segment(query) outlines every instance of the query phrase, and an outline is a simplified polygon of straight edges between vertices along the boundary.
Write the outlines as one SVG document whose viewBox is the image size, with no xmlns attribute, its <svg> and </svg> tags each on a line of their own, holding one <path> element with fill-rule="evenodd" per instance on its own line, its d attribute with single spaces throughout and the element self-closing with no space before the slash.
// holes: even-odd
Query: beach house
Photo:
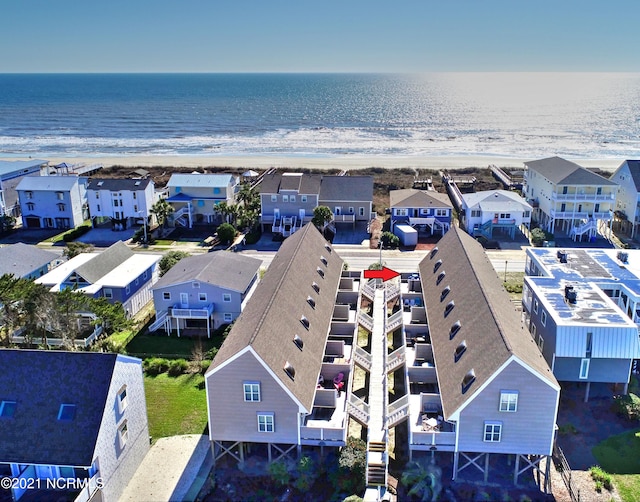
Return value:
<svg viewBox="0 0 640 502">
<path fill-rule="evenodd" d="M 532 218 L 549 232 L 563 231 L 574 239 L 591 238 L 595 237 L 600 227 L 610 225 L 616 205 L 616 196 L 618 187 L 616 183 L 574 163 L 558 157 L 551 157 L 539 160 L 525 162 L 525 169 L 523 187 L 524 196 L 533 209 Z"/>
<path fill-rule="evenodd" d="M 622 231 L 631 237 L 632 239 L 636 237 L 640 223 L 640 160 L 625 160 L 610 177 L 609 179 L 618 185 L 614 217 L 619 221 Z"/>
<path fill-rule="evenodd" d="M 626 393 L 634 359 L 640 358 L 640 342 L 638 338 L 638 328 L 640 321 L 640 251 L 607 249 L 566 249 L 528 248 L 526 254 L 525 277 L 522 301 L 525 321 L 530 333 L 559 381 L 564 382 L 580 382 L 585 384 L 585 400 L 588 400 L 591 382 L 601 382 L 623 384 Z"/>
<path fill-rule="evenodd" d="M 89 217 L 86 195 L 87 178 L 72 176 L 25 176 L 16 187 L 18 194 L 23 227 L 31 229 L 40 228 L 70 229 L 80 225 Z"/>
<path fill-rule="evenodd" d="M 17 481 L 10 491 L 13 500 L 59 500 L 62 495 L 64 500 L 116 502 L 149 449 L 149 436 L 141 360 L 123 355 L 106 353 L 0 349 L 0 424 L 0 478 L 13 478 Z"/>
<path fill-rule="evenodd" d="M 41 169 L 49 162 L 44 160 L 30 160 L 26 161 L 0 161 L 0 216 L 7 215 L 17 217 L 20 215 L 18 194 L 16 188 L 19 182 L 26 176 L 39 176 Z"/>
<path fill-rule="evenodd" d="M 92 226 L 95 227 L 107 222 L 111 224 L 113 229 L 125 229 L 140 223 L 146 224 L 150 215 L 149 211 L 156 199 L 155 195 L 154 182 L 150 179 L 111 179 L 95 178 L 90 180 L 87 186 L 87 197 Z"/>
<path fill-rule="evenodd" d="M 168 193 L 166 201 L 173 206 L 174 210 L 169 219 L 169 224 L 173 226 L 181 226 L 191 228 L 195 225 L 204 224 L 218 224 L 223 222 L 223 216 L 215 207 L 221 203 L 231 204 L 235 203 L 235 197 L 239 187 L 239 182 L 236 176 L 229 174 L 207 174 L 193 173 L 191 174 L 172 174 L 167 184 Z"/>
<path fill-rule="evenodd" d="M 426 230 L 431 234 L 437 233 L 442 234 L 447 231 L 451 223 L 452 211 L 453 207 L 448 196 L 431 190 L 406 189 L 390 190 L 391 230 L 398 224 L 404 224 L 416 228 Z"/>
<path fill-rule="evenodd" d="M 226 251 L 218 251 L 183 258 L 164 275 L 158 281 L 152 288 L 156 319 L 148 330 L 154 331 L 162 327 L 169 335 L 174 329 L 179 337 L 182 333 L 211 335 L 211 330 L 234 321 L 241 313 L 256 287 L 261 260 Z"/>
<path fill-rule="evenodd" d="M 0 247 L 0 276 L 6 274 L 10 274 L 18 278 L 24 278 L 33 280 L 44 275 L 64 261 L 61 256 L 53 252 L 35 246 L 22 243 L 16 243 Z"/>
<path fill-rule="evenodd" d="M 531 205 L 515 191 L 501 190 L 489 190 L 471 193 L 462 194 L 462 210 L 460 216 L 461 224 L 469 234 L 475 237 L 482 236 L 488 239 L 493 239 L 496 233 L 507 235 L 513 240 L 522 227 L 529 228 L 531 220 L 532 210 Z"/>
<path fill-rule="evenodd" d="M 259 185 L 261 208 L 260 220 L 263 231 L 267 230 L 287 237 L 312 220 L 314 209 L 319 206 L 326 206 L 332 211 L 333 219 L 329 222 L 334 232 L 337 224 L 348 223 L 353 227 L 359 222 L 369 221 L 372 215 L 373 185 L 373 178 L 369 176 L 331 176 L 313 173 L 294 173 L 274 171 L 265 175 Z"/>
</svg>

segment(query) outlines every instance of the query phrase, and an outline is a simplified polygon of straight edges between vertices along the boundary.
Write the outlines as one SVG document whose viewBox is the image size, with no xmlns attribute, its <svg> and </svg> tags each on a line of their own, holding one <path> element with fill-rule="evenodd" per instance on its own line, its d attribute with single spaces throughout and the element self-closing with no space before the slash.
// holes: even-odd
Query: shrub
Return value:
<svg viewBox="0 0 640 502">
<path fill-rule="evenodd" d="M 70 230 L 63 235 L 64 242 L 70 242 L 83 235 L 88 232 L 92 228 L 88 225 L 81 225 L 71 230 Z"/>
<path fill-rule="evenodd" d="M 541 247 L 543 243 L 546 238 L 546 234 L 544 230 L 540 228 L 536 228 L 531 231 L 530 237 L 532 245 L 536 247 Z"/>
<path fill-rule="evenodd" d="M 285 486 L 289 484 L 291 476 L 288 470 L 287 466 L 284 461 L 279 460 L 269 464 L 268 469 L 269 473 L 274 481 L 275 482 L 280 485 Z"/>
<path fill-rule="evenodd" d="M 398 236 L 390 232 L 386 231 L 382 233 L 382 234 L 380 239 L 384 248 L 397 248 L 400 244 L 400 240 Z"/>
<path fill-rule="evenodd" d="M 162 358 L 148 358 L 143 361 L 143 366 L 144 370 L 147 375 L 154 376 L 166 372 L 169 368 L 169 360 Z"/>
<path fill-rule="evenodd" d="M 221 242 L 226 243 L 232 242 L 235 237 L 236 233 L 236 229 L 231 224 L 227 223 L 222 223 L 217 229 L 217 233 L 219 238 Z"/>
<path fill-rule="evenodd" d="M 577 434 L 578 432 L 577 428 L 573 425 L 573 424 L 569 423 L 558 427 L 558 432 L 560 435 Z"/>
<path fill-rule="evenodd" d="M 204 375 L 210 366 L 212 362 L 213 361 L 209 360 L 205 359 L 205 360 L 200 361 L 200 372 L 203 376 Z"/>
<path fill-rule="evenodd" d="M 168 374 L 171 376 L 178 376 L 183 374 L 187 372 L 189 366 L 188 362 L 184 359 L 176 359 L 169 362 L 168 369 Z"/>
<path fill-rule="evenodd" d="M 614 406 L 617 413 L 630 420 L 634 420 L 635 421 L 640 420 L 640 398 L 636 394 L 630 393 L 626 395 L 620 395 L 614 396 Z"/>
<path fill-rule="evenodd" d="M 609 491 L 613 490 L 613 485 L 612 476 L 601 468 L 600 466 L 592 466 L 589 470 L 592 478 L 596 484 L 596 491 L 600 492 L 603 486 Z"/>
</svg>

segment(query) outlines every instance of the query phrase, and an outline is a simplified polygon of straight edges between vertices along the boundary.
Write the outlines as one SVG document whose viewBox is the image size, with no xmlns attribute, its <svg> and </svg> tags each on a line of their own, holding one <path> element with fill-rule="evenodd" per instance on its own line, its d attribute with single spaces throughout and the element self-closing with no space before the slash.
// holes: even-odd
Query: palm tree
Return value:
<svg viewBox="0 0 640 502">
<path fill-rule="evenodd" d="M 150 209 L 150 213 L 155 216 L 158 225 L 164 228 L 169 217 L 174 211 L 174 208 L 164 199 L 159 199 Z"/>
</svg>

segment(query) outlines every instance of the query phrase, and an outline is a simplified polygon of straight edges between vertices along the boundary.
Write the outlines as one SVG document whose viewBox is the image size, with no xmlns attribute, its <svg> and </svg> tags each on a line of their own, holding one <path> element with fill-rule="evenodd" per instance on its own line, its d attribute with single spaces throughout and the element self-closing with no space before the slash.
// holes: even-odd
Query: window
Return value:
<svg viewBox="0 0 640 502">
<path fill-rule="evenodd" d="M 131 285 L 127 285 L 125 289 L 127 295 L 130 294 L 131 287 L 129 286 Z"/>
<path fill-rule="evenodd" d="M 277 202 L 277 195 L 271 195 L 271 202 Z"/>
<path fill-rule="evenodd" d="M 226 293 L 224 294 L 223 295 L 223 301 L 226 302 L 231 302 L 231 294 Z"/>
<path fill-rule="evenodd" d="M 539 304 L 537 299 L 535 299 L 533 303 L 533 309 L 534 313 L 538 314 L 538 310 Z"/>
<path fill-rule="evenodd" d="M 322 254 L 320 257 L 321 262 L 326 266 L 328 265 L 328 260 L 327 262 L 326 256 L 325 258 Z"/>
<path fill-rule="evenodd" d="M 66 205 L 64 203 L 61 203 L 57 204 L 58 209 L 60 212 L 64 212 L 66 208 Z"/>
<path fill-rule="evenodd" d="M 119 200 L 115 199 L 113 201 L 113 206 L 115 207 L 119 207 Z"/>
<path fill-rule="evenodd" d="M 307 201 L 307 195 L 301 195 L 301 202 L 306 203 Z"/>
<path fill-rule="evenodd" d="M 350 207 L 348 208 L 349 214 L 354 214 L 355 210 L 354 212 L 354 207 Z"/>
<path fill-rule="evenodd" d="M 363 207 L 359 207 L 359 216 L 364 216 L 364 214 L 365 208 Z"/>
<path fill-rule="evenodd" d="M 112 299 L 113 297 L 113 292 L 111 288 L 106 288 L 102 291 L 104 292 L 104 297 L 108 299 Z"/>
<path fill-rule="evenodd" d="M 590 359 L 586 358 L 582 359 L 581 360 L 579 378 L 582 379 L 587 379 L 589 371 Z"/>
<path fill-rule="evenodd" d="M 33 211 L 35 208 L 35 204 L 30 202 L 28 203 L 27 204 L 27 208 L 29 211 Z"/>
<path fill-rule="evenodd" d="M 325 275 L 325 274 L 323 270 L 319 267 L 317 268 L 317 272 L 323 279 Z"/>
<path fill-rule="evenodd" d="M 303 349 L 304 343 L 302 339 L 299 335 L 295 335 L 293 339 L 294 344 L 301 350 Z"/>
<path fill-rule="evenodd" d="M 502 412 L 517 412 L 518 395 L 518 391 L 501 391 L 500 396 L 500 405 L 499 410 Z"/>
<path fill-rule="evenodd" d="M 26 191 L 25 194 L 27 199 L 32 199 L 33 197 L 33 192 L 31 191 Z"/>
<path fill-rule="evenodd" d="M 287 195 L 283 195 L 282 198 L 283 202 L 289 202 L 289 196 Z"/>
<path fill-rule="evenodd" d="M 592 354 L 592 341 L 593 335 L 590 331 L 587 334 L 586 344 L 585 357 L 587 358 L 591 358 Z"/>
<path fill-rule="evenodd" d="M 124 384 L 118 393 L 118 408 L 120 413 L 123 413 L 126 408 L 128 403 L 127 398 L 127 388 Z"/>
<path fill-rule="evenodd" d="M 404 208 L 396 208 L 395 211 L 396 216 L 407 216 L 408 214 L 408 209 Z"/>
<path fill-rule="evenodd" d="M 64 193 L 62 192 L 56 192 L 56 196 L 58 200 L 63 200 L 64 198 Z"/>
<path fill-rule="evenodd" d="M 244 402 L 258 402 L 261 400 L 260 391 L 260 382 L 243 382 L 244 394 Z"/>
<path fill-rule="evenodd" d="M 546 326 L 547 316 L 546 311 L 543 310 L 541 314 L 541 324 L 544 326 Z"/>
<path fill-rule="evenodd" d="M 453 339 L 458 332 L 461 328 L 461 324 L 460 320 L 457 320 L 456 322 L 451 325 L 449 336 L 450 340 Z"/>
<path fill-rule="evenodd" d="M 310 325 L 309 321 L 305 316 L 301 316 L 300 321 L 303 326 L 308 330 L 309 330 Z"/>
<path fill-rule="evenodd" d="M 312 287 L 316 293 L 318 293 L 320 292 L 320 288 L 318 284 L 314 281 L 312 284 Z"/>
<path fill-rule="evenodd" d="M 223 320 L 224 318 L 224 322 L 230 322 L 233 320 L 233 316 L 232 313 L 224 313 Z"/>
<path fill-rule="evenodd" d="M 540 351 L 542 352 L 544 347 L 544 340 L 542 336 L 540 336 L 539 335 L 537 344 Z"/>
<path fill-rule="evenodd" d="M 143 277 L 144 280 L 146 280 L 148 276 L 147 271 L 145 270 L 142 277 Z"/>
<path fill-rule="evenodd" d="M 479 217 L 481 216 L 481 212 L 478 210 L 472 210 L 471 213 L 471 217 Z"/>
<path fill-rule="evenodd" d="M 128 438 L 128 429 L 127 420 L 124 420 L 122 424 L 118 427 L 118 438 L 120 449 L 123 449 L 127 442 Z"/>
<path fill-rule="evenodd" d="M 316 303 L 314 299 L 310 296 L 308 296 L 307 299 L 307 303 L 314 309 L 315 309 Z"/>
<path fill-rule="evenodd" d="M 274 413 L 259 413 L 257 416 L 258 432 L 275 432 L 274 421 Z"/>
<path fill-rule="evenodd" d="M 73 404 L 66 404 L 62 403 L 60 407 L 58 413 L 57 420 L 62 421 L 71 421 L 75 418 L 76 410 L 76 406 Z"/>
<path fill-rule="evenodd" d="M 220 187 L 214 187 L 213 189 L 213 193 L 215 194 L 219 194 L 221 190 L 220 191 Z"/>
<path fill-rule="evenodd" d="M 447 210 L 445 209 L 436 209 L 436 216 L 442 216 L 440 217 L 447 216 Z"/>
<path fill-rule="evenodd" d="M 290 202 L 296 202 L 296 196 L 294 195 L 290 195 Z"/>
<path fill-rule="evenodd" d="M 196 288 L 196 289 L 200 288 L 200 283 L 198 282 L 192 282 L 192 288 Z"/>
<path fill-rule="evenodd" d="M 16 401 L 4 400 L 0 402 L 0 417 L 6 418 L 10 418 L 14 415 L 16 407 Z"/>
<path fill-rule="evenodd" d="M 199 293 L 199 301 L 206 302 L 207 300 L 207 294 L 205 293 Z"/>
<path fill-rule="evenodd" d="M 134 200 L 138 199 L 137 198 L 137 194 L 138 193 L 134 192 L 132 194 Z"/>
<path fill-rule="evenodd" d="M 163 300 L 171 300 L 171 293 L 169 292 L 163 292 Z"/>
<path fill-rule="evenodd" d="M 502 424 L 499 422 L 484 422 L 484 442 L 500 442 L 501 438 L 501 432 Z"/>
<path fill-rule="evenodd" d="M 530 211 L 526 210 L 525 212 L 524 210 L 523 217 L 525 218 L 529 218 L 530 216 Z"/>
<path fill-rule="evenodd" d="M 98 212 L 101 211 L 101 208 L 99 204 L 97 206 L 97 210 Z"/>
</svg>

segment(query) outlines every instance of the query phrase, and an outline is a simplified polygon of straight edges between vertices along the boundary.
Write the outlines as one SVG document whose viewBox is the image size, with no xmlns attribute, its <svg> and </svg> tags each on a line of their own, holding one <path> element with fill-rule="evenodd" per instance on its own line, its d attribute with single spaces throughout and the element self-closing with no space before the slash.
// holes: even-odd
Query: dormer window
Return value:
<svg viewBox="0 0 640 502">
<path fill-rule="evenodd" d="M 462 393 L 465 393 L 476 379 L 475 371 L 472 369 L 467 372 L 463 378 L 461 385 L 462 385 Z"/>
<path fill-rule="evenodd" d="M 467 349 L 467 345 L 465 340 L 463 340 L 456 348 L 454 354 L 454 358 L 455 362 L 458 362 L 466 350 Z"/>
<path fill-rule="evenodd" d="M 457 320 L 456 322 L 451 325 L 449 336 L 450 340 L 453 339 L 458 332 L 461 328 L 461 324 L 460 320 Z"/>
<path fill-rule="evenodd" d="M 444 315 L 445 317 L 452 311 L 455 306 L 455 302 L 452 300 L 447 304 L 445 308 Z"/>
<path fill-rule="evenodd" d="M 304 343 L 302 339 L 299 335 L 295 335 L 293 339 L 294 344 L 301 350 L 303 349 Z"/>
<path fill-rule="evenodd" d="M 73 421 L 75 417 L 76 413 L 76 405 L 72 404 L 66 404 L 64 403 L 60 405 L 57 420 L 62 421 Z"/>
<path fill-rule="evenodd" d="M 328 262 L 326 258 L 327 257 L 325 257 L 321 255 L 320 258 L 321 262 L 326 266 L 327 266 Z"/>
<path fill-rule="evenodd" d="M 430 253 L 430 259 L 432 259 L 438 252 L 438 248 L 437 246 L 433 248 Z"/>
<path fill-rule="evenodd" d="M 450 286 L 446 286 L 442 291 L 440 301 L 442 302 L 450 292 Z"/>
<path fill-rule="evenodd" d="M 332 248 L 327 244 L 325 244 L 325 249 L 330 253 L 332 252 Z"/>
<path fill-rule="evenodd" d="M 308 318 L 307 318 L 304 316 L 303 315 L 300 319 L 301 324 L 305 327 L 305 329 L 309 330 L 310 324 Z"/>
<path fill-rule="evenodd" d="M 284 370 L 287 375 L 293 380 L 295 379 L 295 370 L 293 366 L 287 361 L 284 366 Z"/>
<path fill-rule="evenodd" d="M 307 303 L 314 309 L 315 309 L 316 303 L 314 299 L 310 296 L 308 296 L 307 299 Z"/>
<path fill-rule="evenodd" d="M 313 282 L 312 285 L 312 287 L 316 293 L 318 293 L 320 292 L 320 288 L 318 284 L 315 282 Z"/>
<path fill-rule="evenodd" d="M 442 261 L 440 258 L 439 260 L 435 262 L 434 267 L 433 269 L 434 273 L 442 266 Z"/>
<path fill-rule="evenodd" d="M 439 285 L 445 277 L 447 272 L 443 271 L 438 275 L 436 282 L 436 285 Z"/>
<path fill-rule="evenodd" d="M 325 275 L 324 269 L 323 271 L 319 266 L 317 269 L 317 272 L 323 279 Z"/>
</svg>

